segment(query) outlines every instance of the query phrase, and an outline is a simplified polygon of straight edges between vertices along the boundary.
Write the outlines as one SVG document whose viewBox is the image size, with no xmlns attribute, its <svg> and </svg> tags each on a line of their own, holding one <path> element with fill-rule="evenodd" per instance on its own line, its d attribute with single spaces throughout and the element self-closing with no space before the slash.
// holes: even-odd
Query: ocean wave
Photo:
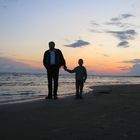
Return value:
<svg viewBox="0 0 140 140">
<path fill-rule="evenodd" d="M 3 102 L 17 102 L 29 100 L 34 99 L 43 98 L 47 95 L 48 91 L 47 84 L 47 80 L 46 75 L 42 74 L 21 74 L 17 73 L 15 74 L 0 74 L 1 81 L 0 82 L 0 104 Z M 88 92 L 90 90 L 89 87 L 91 86 L 102 85 L 106 85 L 125 84 L 140 84 L 140 77 L 113 77 L 107 76 L 109 77 L 99 76 L 88 76 L 87 80 L 84 87 L 84 91 Z M 59 80 L 58 95 L 61 96 L 66 96 L 71 95 L 75 93 L 75 80 L 74 76 L 62 75 L 60 75 Z"/>
</svg>

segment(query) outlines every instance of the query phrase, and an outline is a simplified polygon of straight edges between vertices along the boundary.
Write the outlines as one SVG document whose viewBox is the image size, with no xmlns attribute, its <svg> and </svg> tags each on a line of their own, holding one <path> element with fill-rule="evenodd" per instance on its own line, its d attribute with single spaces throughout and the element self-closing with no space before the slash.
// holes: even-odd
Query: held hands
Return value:
<svg viewBox="0 0 140 140">
<path fill-rule="evenodd" d="M 66 71 L 67 70 L 67 66 L 63 66 L 64 70 Z"/>
<path fill-rule="evenodd" d="M 68 70 L 67 66 L 65 66 L 63 67 L 65 71 L 69 72 L 69 68 Z"/>
<path fill-rule="evenodd" d="M 70 73 L 73 73 L 71 69 L 70 71 L 67 67 L 67 66 L 62 67 L 64 68 L 64 70 Z"/>
</svg>

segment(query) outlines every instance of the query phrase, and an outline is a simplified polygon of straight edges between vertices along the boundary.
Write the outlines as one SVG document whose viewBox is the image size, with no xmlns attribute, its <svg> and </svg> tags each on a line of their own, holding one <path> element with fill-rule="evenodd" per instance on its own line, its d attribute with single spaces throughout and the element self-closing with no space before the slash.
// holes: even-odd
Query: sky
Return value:
<svg viewBox="0 0 140 140">
<path fill-rule="evenodd" d="M 0 72 L 45 72 L 45 69 L 42 63 L 44 53 L 48 48 L 48 41 L 54 41 L 57 48 L 61 50 L 64 56 L 68 68 L 72 69 L 77 66 L 78 59 L 82 58 L 84 60 L 84 64 L 89 74 L 108 75 L 129 75 L 140 76 L 140 11 L 140 0 L 0 0 L 0 68 Z M 65 72 L 62 68 L 61 72 Z"/>
</svg>

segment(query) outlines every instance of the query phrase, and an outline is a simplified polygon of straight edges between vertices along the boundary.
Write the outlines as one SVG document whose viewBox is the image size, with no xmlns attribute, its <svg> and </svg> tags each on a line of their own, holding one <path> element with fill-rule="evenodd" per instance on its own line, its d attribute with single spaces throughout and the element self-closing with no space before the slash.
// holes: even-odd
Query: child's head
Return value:
<svg viewBox="0 0 140 140">
<path fill-rule="evenodd" d="M 82 66 L 83 64 L 83 59 L 79 59 L 78 62 L 79 66 Z"/>
</svg>

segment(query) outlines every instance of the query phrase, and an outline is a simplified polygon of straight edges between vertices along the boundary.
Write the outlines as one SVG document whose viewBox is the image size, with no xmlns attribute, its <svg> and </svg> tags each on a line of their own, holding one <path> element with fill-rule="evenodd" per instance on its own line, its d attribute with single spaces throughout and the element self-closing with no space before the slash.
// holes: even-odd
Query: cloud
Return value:
<svg viewBox="0 0 140 140">
<path fill-rule="evenodd" d="M 132 59 L 134 60 L 123 61 L 121 62 L 125 63 L 138 64 L 140 64 L 140 59 Z"/>
<path fill-rule="evenodd" d="M 111 25 L 122 26 L 122 22 L 118 21 L 116 22 L 107 22 L 104 24 L 108 25 Z"/>
<path fill-rule="evenodd" d="M 126 41 L 121 41 L 118 45 L 118 47 L 125 47 L 123 48 L 129 47 L 129 43 Z"/>
<path fill-rule="evenodd" d="M 109 19 L 114 22 L 119 21 L 121 19 L 117 17 Z"/>
<path fill-rule="evenodd" d="M 131 68 L 132 67 L 120 67 L 119 66 L 120 70 L 129 72 Z"/>
<path fill-rule="evenodd" d="M 107 22 L 106 21 L 105 25 L 111 25 L 116 26 L 120 28 L 126 29 L 135 28 L 139 28 L 139 26 L 138 25 L 134 25 L 130 23 L 124 23 L 119 21 L 115 22 L 109 22 L 111 21 Z"/>
<path fill-rule="evenodd" d="M 89 31 L 91 32 L 98 33 L 103 33 L 102 28 L 101 30 L 101 25 L 94 20 L 93 20 L 91 21 L 90 22 L 90 23 L 94 29 L 90 29 Z"/>
<path fill-rule="evenodd" d="M 125 19 L 132 17 L 134 17 L 134 15 L 127 13 L 125 14 L 121 14 L 120 16 L 116 17 L 110 19 L 110 21 L 117 22 L 122 20 Z"/>
<path fill-rule="evenodd" d="M 90 29 L 90 32 L 99 33 L 104 33 L 104 31 L 99 29 Z"/>
<path fill-rule="evenodd" d="M 119 47 L 123 47 L 125 48 L 130 47 L 129 42 L 131 40 L 133 40 L 137 37 L 135 36 L 139 33 L 135 29 L 140 27 L 136 25 L 131 23 L 127 22 L 124 23 L 124 20 L 125 22 L 127 18 L 128 19 L 132 17 L 136 17 L 132 14 L 128 13 L 125 13 L 118 16 L 119 17 L 114 17 L 110 19 L 106 22 L 102 24 L 98 24 L 95 20 L 91 21 L 91 25 L 92 24 L 94 28 L 89 30 L 91 31 L 89 32 L 98 33 L 106 33 L 110 34 L 115 37 L 119 39 L 119 41 L 117 45 L 115 45 Z M 110 26 L 117 26 L 118 30 L 114 31 L 108 30 L 112 27 Z"/>
<path fill-rule="evenodd" d="M 105 57 L 109 57 L 109 55 L 105 54 L 102 55 Z"/>
<path fill-rule="evenodd" d="M 120 47 L 126 47 L 124 48 L 129 47 L 129 43 L 128 40 L 134 40 L 136 35 L 137 35 L 136 31 L 132 29 L 128 29 L 130 30 L 118 31 L 107 31 L 107 33 L 110 33 L 114 36 L 118 38 L 121 42 L 119 42 L 117 46 Z"/>
<path fill-rule="evenodd" d="M 90 44 L 89 42 L 82 40 L 76 40 L 74 43 L 67 45 L 64 46 L 69 47 L 76 48 L 86 46 Z"/>
<path fill-rule="evenodd" d="M 126 13 L 127 14 L 121 14 L 121 15 L 117 17 L 111 18 L 109 22 L 106 22 L 106 25 L 114 25 L 120 27 L 127 28 L 131 27 L 132 24 L 127 23 L 123 23 L 122 20 L 125 19 L 132 17 L 134 17 L 134 15 Z"/>
<path fill-rule="evenodd" d="M 128 28 L 135 27 L 135 25 L 133 25 L 130 23 L 124 23 L 123 20 L 124 18 L 126 22 L 126 19 L 129 19 L 131 17 L 136 17 L 134 15 L 127 13 L 124 14 L 119 15 L 121 16 L 111 18 L 111 19 L 103 24 L 100 24 L 98 23 L 94 20 L 90 21 L 90 24 L 94 26 L 92 27 L 96 27 L 97 28 L 102 26 L 103 25 L 113 25 L 117 26 L 121 28 Z M 100 29 L 96 29 L 98 33 L 98 31 Z M 92 29 L 91 32 L 93 32 Z"/>
<path fill-rule="evenodd" d="M 129 73 L 131 75 L 136 76 L 140 76 L 140 63 L 138 64 L 134 64 Z"/>
<path fill-rule="evenodd" d="M 131 40 L 135 39 L 135 35 L 137 34 L 135 30 L 131 29 L 130 30 L 120 31 L 107 31 L 107 33 L 111 33 L 112 34 L 116 37 L 121 40 Z"/>
<path fill-rule="evenodd" d="M 25 63 L 21 62 L 20 61 L 5 57 L 0 57 L 0 72 L 42 72 L 42 70 L 37 68 L 35 68 Z"/>
<path fill-rule="evenodd" d="M 131 59 L 133 60 L 122 61 L 122 63 L 128 63 L 132 64 L 132 67 L 128 68 L 128 74 L 134 76 L 140 76 L 140 59 Z M 124 68 L 124 70 L 125 70 L 125 69 Z"/>
<path fill-rule="evenodd" d="M 121 23 L 120 26 L 122 28 L 128 29 L 133 28 L 139 28 L 139 26 L 131 24 L 132 23 Z"/>
<path fill-rule="evenodd" d="M 121 14 L 121 19 L 126 19 L 127 18 L 134 17 L 134 15 L 128 13 L 126 14 Z"/>
<path fill-rule="evenodd" d="M 94 20 L 93 19 L 90 23 L 92 24 L 90 25 L 96 26 L 100 26 L 100 24 L 99 24 Z"/>
</svg>

